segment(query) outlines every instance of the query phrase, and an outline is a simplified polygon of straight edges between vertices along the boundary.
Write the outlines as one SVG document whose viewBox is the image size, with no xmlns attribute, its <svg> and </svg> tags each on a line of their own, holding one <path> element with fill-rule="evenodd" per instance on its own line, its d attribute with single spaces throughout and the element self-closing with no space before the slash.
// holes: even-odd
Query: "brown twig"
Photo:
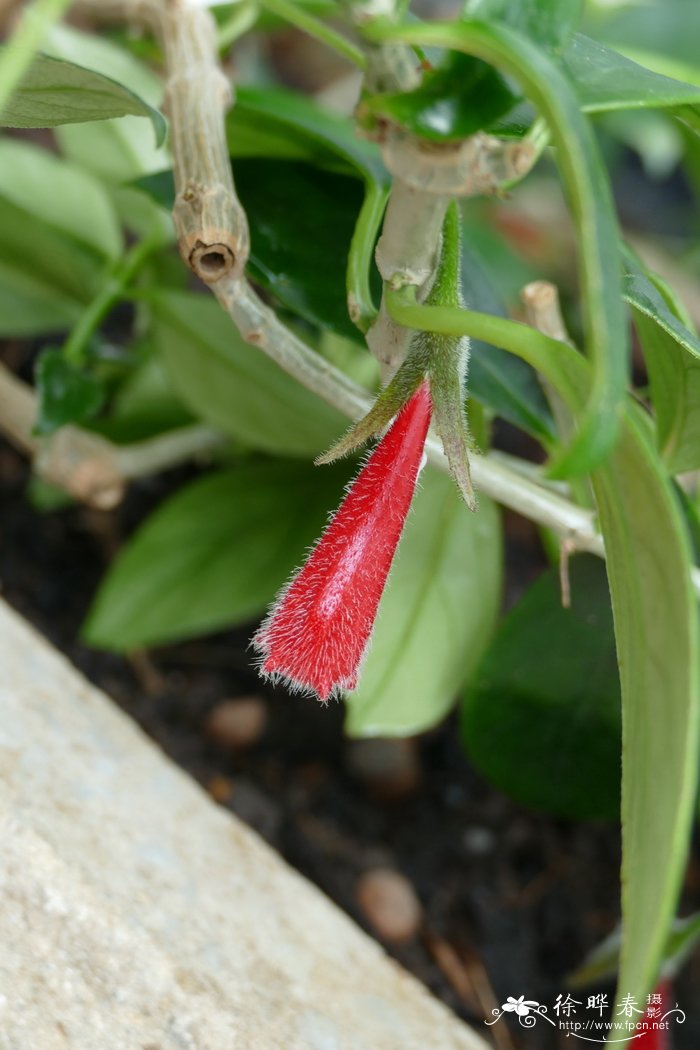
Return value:
<svg viewBox="0 0 700 1050">
<path fill-rule="evenodd" d="M 33 432 L 37 414 L 37 398 L 32 388 L 0 364 L 0 431 L 21 451 L 32 457 L 37 474 L 47 481 L 65 490 L 79 501 L 100 510 L 110 510 L 122 500 L 128 480 L 150 474 L 214 449 L 225 441 L 221 434 L 203 426 L 184 427 L 149 440 L 119 447 L 99 435 L 68 424 L 49 437 L 40 437 Z"/>
<path fill-rule="evenodd" d="M 225 116 L 234 99 L 230 83 L 219 67 L 213 18 L 205 7 L 185 0 L 81 0 L 74 6 L 103 21 L 124 21 L 152 29 L 163 48 L 166 68 L 164 107 L 170 118 L 170 141 L 173 154 L 176 197 L 173 218 L 180 252 L 184 260 L 203 281 L 210 284 L 228 275 L 243 275 L 249 252 L 249 232 L 245 213 L 236 195 L 226 139 Z"/>
<path fill-rule="evenodd" d="M 469 951 L 465 960 L 449 942 L 427 927 L 422 936 L 427 948 L 444 977 L 462 1001 L 474 1012 L 481 1013 L 484 1018 L 491 1017 L 498 1012 L 499 1005 L 482 961 L 476 952 Z M 510 1034 L 505 1026 L 494 1026 L 490 1031 L 499 1050 L 516 1050 Z"/>
</svg>

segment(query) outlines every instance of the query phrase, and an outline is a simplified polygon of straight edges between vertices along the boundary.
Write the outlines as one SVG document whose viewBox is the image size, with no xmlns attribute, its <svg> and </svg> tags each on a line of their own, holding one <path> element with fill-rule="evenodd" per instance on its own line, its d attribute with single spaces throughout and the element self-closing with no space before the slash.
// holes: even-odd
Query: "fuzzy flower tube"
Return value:
<svg viewBox="0 0 700 1050">
<path fill-rule="evenodd" d="M 356 687 L 359 671 L 368 646 L 377 611 L 411 503 L 422 462 L 432 408 L 429 385 L 425 380 L 402 407 L 388 431 L 368 458 L 305 564 L 289 583 L 252 640 L 259 655 L 262 675 L 285 683 L 293 690 L 314 694 L 324 701 Z"/>
</svg>

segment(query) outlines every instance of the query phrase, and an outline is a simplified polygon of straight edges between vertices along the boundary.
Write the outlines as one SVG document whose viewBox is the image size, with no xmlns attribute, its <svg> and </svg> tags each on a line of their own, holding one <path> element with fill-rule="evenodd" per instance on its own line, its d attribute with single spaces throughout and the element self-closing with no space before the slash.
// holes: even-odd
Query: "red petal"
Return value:
<svg viewBox="0 0 700 1050">
<path fill-rule="evenodd" d="M 252 642 L 263 657 L 261 669 L 264 674 L 284 679 L 293 687 L 314 692 L 324 701 L 334 693 L 354 689 L 372 629 L 378 606 L 410 506 L 420 466 L 431 413 L 429 388 L 425 382 L 405 405 L 352 484 L 347 495 L 303 567 L 286 587 Z"/>
</svg>

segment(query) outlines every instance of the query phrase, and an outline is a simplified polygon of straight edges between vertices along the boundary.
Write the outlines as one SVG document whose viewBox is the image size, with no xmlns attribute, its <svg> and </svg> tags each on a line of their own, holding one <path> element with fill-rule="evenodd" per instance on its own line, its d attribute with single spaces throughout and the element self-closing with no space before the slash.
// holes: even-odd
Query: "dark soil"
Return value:
<svg viewBox="0 0 700 1050">
<path fill-rule="evenodd" d="M 65 652 L 90 679 L 104 689 L 180 764 L 218 800 L 249 823 L 292 864 L 363 925 L 354 894 L 357 877 L 375 865 L 395 867 L 411 881 L 425 909 L 425 928 L 405 946 L 387 949 L 452 1008 L 505 1050 L 548 1050 L 573 1044 L 543 1022 L 528 1032 L 510 1020 L 485 1030 L 482 1023 L 492 1006 L 521 995 L 552 1007 L 557 995 L 572 991 L 565 977 L 615 925 L 618 917 L 619 833 L 615 825 L 602 822 L 573 823 L 524 810 L 481 779 L 460 750 L 455 718 L 416 741 L 420 776 L 413 789 L 392 801 L 356 773 L 342 729 L 342 710 L 265 689 L 250 668 L 246 648 L 250 631 L 222 634 L 128 659 L 90 650 L 78 641 L 79 628 L 111 553 L 154 506 L 188 475 L 179 471 L 133 486 L 120 510 L 108 516 L 76 507 L 41 516 L 26 500 L 27 466 L 20 456 L 0 440 L 0 575 L 3 596 Z M 218 746 L 204 733 L 208 712 L 224 699 L 252 694 L 265 696 L 270 709 L 267 729 L 255 748 L 237 755 Z M 510 602 L 543 565 L 535 530 L 523 520 L 507 516 Z M 677 1050 L 696 1050 L 700 1043 L 700 1011 L 696 1010 L 700 973 L 697 957 L 676 984 L 677 999 L 689 1018 L 675 1033 Z M 686 880 L 684 911 L 700 907 L 700 869 L 695 861 Z M 585 1003 L 588 990 L 572 995 Z"/>
</svg>

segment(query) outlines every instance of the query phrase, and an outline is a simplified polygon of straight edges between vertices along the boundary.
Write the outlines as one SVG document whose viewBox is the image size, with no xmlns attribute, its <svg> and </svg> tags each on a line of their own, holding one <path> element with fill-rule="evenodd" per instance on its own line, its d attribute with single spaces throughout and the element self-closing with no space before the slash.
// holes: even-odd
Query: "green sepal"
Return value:
<svg viewBox="0 0 700 1050">
<path fill-rule="evenodd" d="M 432 333 L 421 333 L 413 343 L 423 342 L 425 347 L 423 353 L 427 357 L 435 428 L 442 442 L 451 475 L 464 501 L 471 510 L 476 509 L 469 464 L 469 450 L 473 448 L 469 433 L 465 409 L 466 387 L 470 345 L 468 338 L 441 335 Z M 426 305 L 464 306 L 461 291 L 461 236 L 459 210 L 454 201 L 447 209 L 443 230 L 443 240 L 440 262 L 432 288 L 426 299 Z"/>
<path fill-rule="evenodd" d="M 370 439 L 379 435 L 415 392 L 426 374 L 426 361 L 412 350 L 418 340 L 414 340 L 405 361 L 387 386 L 377 397 L 370 411 L 351 426 L 341 438 L 327 451 L 315 460 L 316 465 L 328 464 L 352 452 Z"/>
<path fill-rule="evenodd" d="M 465 408 L 465 391 L 469 344 L 466 338 L 433 335 L 428 337 L 431 344 L 430 384 L 433 406 L 433 421 L 447 458 L 450 473 L 464 501 L 472 511 L 476 510 L 476 502 L 472 486 L 469 462 L 469 452 L 473 447 L 469 433 Z"/>
</svg>

